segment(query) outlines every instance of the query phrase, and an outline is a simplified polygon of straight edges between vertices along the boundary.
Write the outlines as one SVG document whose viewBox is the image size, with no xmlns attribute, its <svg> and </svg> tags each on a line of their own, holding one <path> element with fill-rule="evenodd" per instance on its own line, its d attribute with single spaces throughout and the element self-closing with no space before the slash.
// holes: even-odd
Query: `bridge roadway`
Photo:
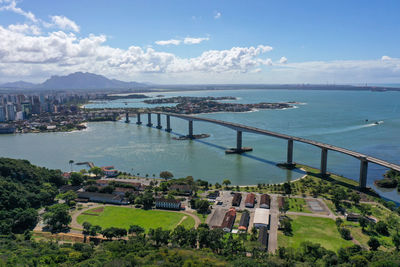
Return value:
<svg viewBox="0 0 400 267">
<path fill-rule="evenodd" d="M 274 137 L 287 140 L 288 141 L 287 158 L 287 164 L 291 165 L 293 160 L 293 143 L 294 141 L 312 145 L 321 148 L 321 165 L 320 169 L 322 175 L 326 175 L 327 165 L 327 154 L 328 150 L 334 151 L 354 157 L 360 160 L 360 175 L 359 182 L 361 188 L 366 188 L 368 163 L 373 163 L 393 170 L 400 171 L 400 165 L 392 163 L 367 155 L 340 147 L 308 139 L 288 135 L 241 124 L 206 118 L 183 114 L 159 112 L 145 112 L 148 116 L 148 121 L 147 126 L 152 126 L 151 119 L 151 114 L 157 114 L 157 127 L 155 128 L 161 129 L 161 115 L 166 115 L 167 126 L 165 130 L 169 132 L 171 131 L 170 122 L 170 117 L 175 117 L 189 121 L 189 133 L 188 137 L 193 137 L 193 121 L 201 121 L 215 124 L 230 128 L 237 131 L 237 146 L 234 150 L 239 153 L 244 152 L 242 145 L 242 132 L 246 132 Z M 141 124 L 140 113 L 137 113 L 137 124 Z M 129 114 L 126 112 L 126 121 L 129 122 Z"/>
<path fill-rule="evenodd" d="M 212 123 L 227 127 L 239 131 L 246 132 L 264 135 L 270 136 L 287 140 L 291 140 L 308 144 L 316 146 L 321 148 L 325 148 L 332 151 L 336 151 L 344 154 L 352 156 L 358 159 L 364 159 L 369 162 L 389 168 L 395 170 L 400 171 L 400 165 L 395 164 L 376 158 L 357 152 L 343 148 L 328 144 L 323 143 L 308 139 L 297 137 L 275 132 L 258 128 L 235 123 L 217 120 L 213 119 L 181 114 L 165 113 L 156 112 L 152 112 L 152 114 L 161 114 L 179 118 L 187 120 L 200 121 Z"/>
</svg>

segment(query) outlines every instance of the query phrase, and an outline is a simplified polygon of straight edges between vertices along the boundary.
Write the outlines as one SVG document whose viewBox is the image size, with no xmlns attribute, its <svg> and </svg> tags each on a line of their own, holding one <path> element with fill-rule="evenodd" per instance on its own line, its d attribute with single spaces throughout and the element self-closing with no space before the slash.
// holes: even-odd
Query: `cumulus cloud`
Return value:
<svg viewBox="0 0 400 267">
<path fill-rule="evenodd" d="M 8 26 L 8 29 L 13 32 L 29 34 L 37 35 L 41 34 L 41 30 L 38 26 L 34 25 L 22 24 L 12 24 Z"/>
<path fill-rule="evenodd" d="M 204 37 L 196 38 L 190 37 L 186 37 L 186 39 L 185 37 L 183 41 L 185 45 L 186 44 L 198 44 L 204 41 L 208 41 L 209 39 L 209 37 Z"/>
<path fill-rule="evenodd" d="M 172 39 L 168 40 L 160 40 L 155 42 L 155 44 L 163 46 L 168 45 L 178 45 L 182 42 L 180 40 Z"/>
<path fill-rule="evenodd" d="M 73 21 L 64 16 L 51 16 L 51 19 L 52 23 L 46 25 L 46 26 L 51 27 L 56 27 L 63 30 L 71 30 L 75 32 L 79 32 L 80 31 L 80 27 Z"/>
<path fill-rule="evenodd" d="M 382 56 L 381 60 L 384 61 L 388 61 L 392 59 L 391 57 L 387 56 Z"/>
<path fill-rule="evenodd" d="M 281 57 L 279 61 L 280 64 L 286 64 L 287 62 L 287 58 L 285 57 Z"/>
<path fill-rule="evenodd" d="M 260 66 L 270 64 L 269 61 L 259 58 L 262 54 L 271 51 L 273 47 L 262 45 L 255 47 L 235 47 L 225 50 L 212 50 L 204 52 L 199 57 L 187 58 L 181 58 L 172 53 L 160 52 L 150 48 L 144 49 L 137 46 L 132 46 L 127 49 L 115 48 L 105 45 L 107 38 L 103 35 L 92 35 L 82 38 L 71 32 L 57 31 L 36 36 L 27 34 L 28 27 L 22 26 L 11 26 L 7 28 L 0 26 L 0 74 L 9 75 L 18 73 L 22 76 L 27 74 L 31 75 L 38 72 L 50 71 L 54 74 L 60 72 L 86 71 L 111 75 L 118 78 L 129 77 L 136 74 L 161 73 L 175 74 L 195 72 L 210 73 L 236 72 L 245 73 Z"/>
<path fill-rule="evenodd" d="M 0 11 L 10 11 L 16 13 L 25 17 L 33 22 L 37 22 L 38 20 L 33 13 L 29 12 L 27 12 L 18 7 L 17 6 L 17 1 L 15 0 L 0 0 Z"/>
<path fill-rule="evenodd" d="M 219 12 L 215 12 L 214 17 L 214 19 L 218 19 L 223 15 Z"/>
</svg>

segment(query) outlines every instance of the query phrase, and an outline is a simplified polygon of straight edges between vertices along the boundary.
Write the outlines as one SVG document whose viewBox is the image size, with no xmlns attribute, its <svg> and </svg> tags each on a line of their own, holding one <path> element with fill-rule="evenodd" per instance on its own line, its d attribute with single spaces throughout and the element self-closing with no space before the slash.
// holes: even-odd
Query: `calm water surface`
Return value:
<svg viewBox="0 0 400 267">
<path fill-rule="evenodd" d="M 302 173 L 283 170 L 276 167 L 276 163 L 286 161 L 286 141 L 247 133 L 243 133 L 243 145 L 253 147 L 255 151 L 242 155 L 225 155 L 224 149 L 235 146 L 236 135 L 235 131 L 215 125 L 194 121 L 194 133 L 211 133 L 211 138 L 194 141 L 179 141 L 171 139 L 178 134 L 187 134 L 187 121 L 171 118 L 172 133 L 137 125 L 133 121 L 128 124 L 121 122 L 103 122 L 89 123 L 87 131 L 63 133 L 21 134 L 0 136 L 0 155 L 15 158 L 25 158 L 38 165 L 65 170 L 69 169 L 68 161 L 92 161 L 97 165 L 113 165 L 120 170 L 150 176 L 164 170 L 169 170 L 177 177 L 191 175 L 196 179 L 205 179 L 212 183 L 220 182 L 227 177 L 234 184 L 276 183 L 301 177 Z M 229 91 L 178 92 L 162 93 L 167 97 L 180 95 L 189 96 L 233 96 L 238 97 L 237 103 L 279 102 L 294 101 L 305 103 L 293 109 L 279 110 L 263 110 L 245 113 L 225 113 L 203 114 L 199 116 L 240 123 L 274 131 L 316 140 L 347 148 L 400 164 L 400 92 L 371 92 L 271 90 L 234 90 Z M 359 161 L 348 156 L 329 151 L 328 156 L 328 170 L 355 179 L 359 177 Z M 320 157 L 320 149 L 309 145 L 294 143 L 294 161 L 319 167 Z M 87 105 L 91 108 L 112 107 L 139 107 L 148 106 L 137 99 L 126 99 L 107 102 L 97 102 Z M 373 187 L 373 180 L 381 178 L 385 168 L 370 163 L 368 173 L 368 185 Z M 395 190 L 384 192 L 386 197 L 399 201 L 400 197 Z M 374 121 L 382 121 L 380 125 L 375 125 Z M 161 93 L 149 94 L 154 96 Z M 143 122 L 148 118 L 142 117 Z"/>
</svg>

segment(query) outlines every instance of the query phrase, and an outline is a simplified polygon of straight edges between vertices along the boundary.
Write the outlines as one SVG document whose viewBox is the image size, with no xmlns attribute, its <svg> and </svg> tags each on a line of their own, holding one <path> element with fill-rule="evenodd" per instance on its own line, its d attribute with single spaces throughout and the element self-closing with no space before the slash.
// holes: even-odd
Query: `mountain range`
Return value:
<svg viewBox="0 0 400 267">
<path fill-rule="evenodd" d="M 44 82 L 37 84 L 21 81 L 6 83 L 0 85 L 0 88 L 32 89 L 54 89 L 58 90 L 67 89 L 131 89 L 144 88 L 149 86 L 143 83 L 131 82 L 126 82 L 114 79 L 109 79 L 104 76 L 91 73 L 76 72 L 65 76 L 52 76 Z"/>
</svg>

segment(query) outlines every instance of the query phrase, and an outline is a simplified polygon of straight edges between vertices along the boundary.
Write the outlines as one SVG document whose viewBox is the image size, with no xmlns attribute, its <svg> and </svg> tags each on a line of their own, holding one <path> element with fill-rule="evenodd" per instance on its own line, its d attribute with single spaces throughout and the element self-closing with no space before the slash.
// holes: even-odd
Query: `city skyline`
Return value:
<svg viewBox="0 0 400 267">
<path fill-rule="evenodd" d="M 352 2 L 321 3 L 317 1 L 296 2 L 292 1 L 281 3 L 274 1 L 263 2 L 253 1 L 245 5 L 237 1 L 204 2 L 200 3 L 173 1 L 166 4 L 160 0 L 147 3 L 135 1 L 120 1 L 112 7 L 104 1 L 79 3 L 75 2 L 52 4 L 48 1 L 28 1 L 0 0 L 0 83 L 17 81 L 42 82 L 52 75 L 65 75 L 77 71 L 90 72 L 121 80 L 172 84 L 183 83 L 349 83 L 357 84 L 372 83 L 399 83 L 400 57 L 396 45 L 399 39 L 396 18 L 399 5 L 396 1 Z"/>
</svg>

